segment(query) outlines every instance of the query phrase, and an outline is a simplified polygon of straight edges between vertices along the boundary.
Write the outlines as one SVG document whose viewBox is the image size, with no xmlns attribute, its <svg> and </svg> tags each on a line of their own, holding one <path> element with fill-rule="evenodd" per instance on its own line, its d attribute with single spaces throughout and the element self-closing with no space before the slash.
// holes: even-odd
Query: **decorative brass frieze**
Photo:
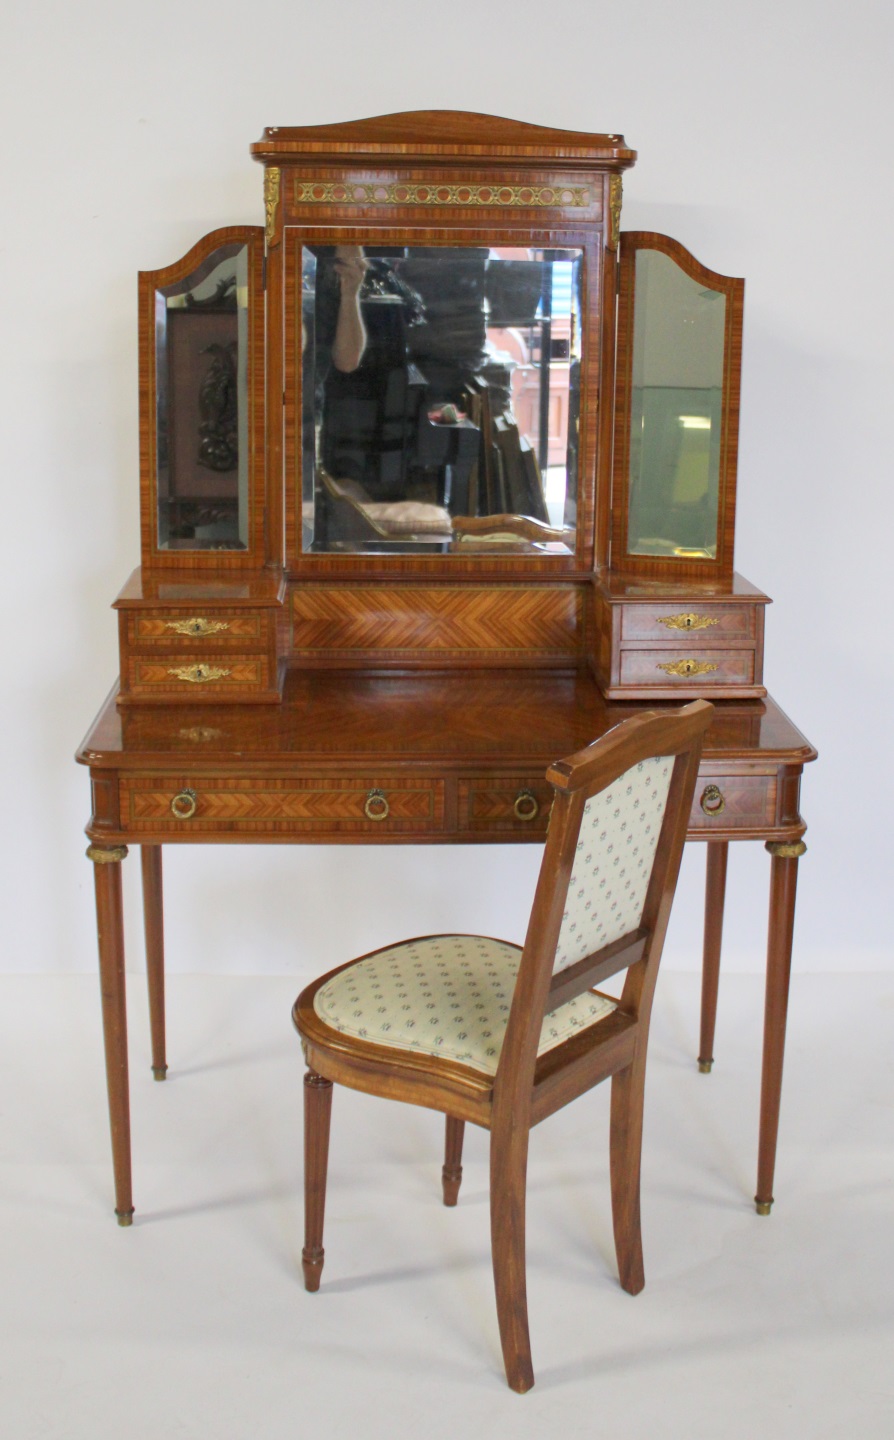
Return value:
<svg viewBox="0 0 894 1440">
<path fill-rule="evenodd" d="M 216 634 L 229 629 L 231 621 L 214 621 L 201 617 L 194 617 L 184 620 L 166 622 L 165 628 L 182 635 L 203 637 Z"/>
<path fill-rule="evenodd" d="M 91 844 L 86 851 L 86 857 L 95 864 L 101 864 L 120 863 L 125 859 L 128 853 L 127 845 L 104 846 Z"/>
<path fill-rule="evenodd" d="M 265 171 L 264 186 L 264 195 L 266 222 L 266 239 L 268 246 L 273 242 L 275 233 L 277 211 L 280 197 L 281 170 L 277 167 L 267 167 Z"/>
<path fill-rule="evenodd" d="M 572 186 L 450 184 L 327 182 L 296 178 L 294 193 L 296 205 L 330 204 L 403 206 L 414 205 L 474 207 L 556 207 L 586 208 L 591 204 L 589 188 Z"/>
<path fill-rule="evenodd" d="M 671 662 L 659 663 L 656 668 L 663 670 L 669 675 L 673 675 L 681 677 L 700 675 L 715 671 L 719 668 L 716 663 L 698 661 L 690 658 L 686 658 Z"/>
<path fill-rule="evenodd" d="M 190 683 L 202 683 L 224 679 L 232 673 L 230 668 L 215 666 L 204 663 L 197 663 L 190 666 L 176 667 L 168 667 L 168 674 L 179 680 Z"/>
<path fill-rule="evenodd" d="M 718 618 L 704 617 L 692 612 L 685 612 L 673 616 L 657 617 L 657 622 L 671 629 L 688 631 L 704 629 L 719 623 Z"/>
<path fill-rule="evenodd" d="M 617 250 L 620 236 L 620 224 L 623 192 L 622 177 L 616 173 L 610 176 L 609 189 L 609 208 L 610 212 L 609 245 L 610 250 Z"/>
<path fill-rule="evenodd" d="M 801 840 L 793 842 L 775 842 L 771 841 L 765 842 L 765 849 L 775 858 L 798 859 L 806 853 L 808 846 Z"/>
</svg>

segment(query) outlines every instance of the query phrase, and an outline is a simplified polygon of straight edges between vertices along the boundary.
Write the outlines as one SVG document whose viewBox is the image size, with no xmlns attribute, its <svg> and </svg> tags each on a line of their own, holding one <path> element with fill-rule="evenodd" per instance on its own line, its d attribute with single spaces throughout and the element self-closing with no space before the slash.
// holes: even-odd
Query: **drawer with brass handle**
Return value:
<svg viewBox="0 0 894 1440">
<path fill-rule="evenodd" d="M 724 646 L 730 642 L 754 643 L 756 622 L 755 607 L 750 605 L 713 606 L 700 604 L 693 606 L 628 604 L 620 606 L 620 637 L 622 641 L 632 640 L 677 643 L 688 634 L 693 634 L 703 643 L 713 646 Z"/>
<path fill-rule="evenodd" d="M 623 649 L 620 656 L 620 676 L 622 684 L 669 688 L 697 681 L 699 686 L 708 690 L 714 687 L 733 684 L 744 685 L 752 684 L 754 669 L 754 652 L 747 649 L 700 649 L 695 652 L 683 647 L 672 650 L 662 649 Z"/>
<path fill-rule="evenodd" d="M 734 774 L 707 776 L 700 773 L 697 781 L 688 825 L 689 833 L 714 830 L 742 832 L 751 828 L 765 831 L 776 822 L 777 775 L 756 775 Z"/>
<path fill-rule="evenodd" d="M 130 653 L 125 657 L 119 703 L 169 703 L 173 701 L 191 704 L 227 700 L 239 702 L 258 700 L 279 701 L 280 695 L 276 682 L 276 668 L 267 652 L 239 653 L 203 651 L 200 655 L 168 652 L 159 649 L 149 653 Z"/>
<path fill-rule="evenodd" d="M 545 834 L 554 792 L 542 776 L 535 778 L 527 776 L 499 777 L 476 777 L 458 780 L 458 827 L 461 831 L 493 834 L 502 833 Z"/>
<path fill-rule="evenodd" d="M 177 837 L 200 832 L 209 838 L 231 834 L 263 834 L 270 838 L 317 832 L 333 838 L 361 834 L 378 836 L 423 834 L 441 831 L 444 821 L 444 780 L 404 775 L 376 783 L 372 777 L 285 779 L 267 778 L 241 779 L 189 776 L 123 776 L 120 788 L 120 814 L 122 830 L 140 834 L 154 832 Z"/>
<path fill-rule="evenodd" d="M 259 611 L 203 611 L 196 609 L 190 612 L 150 611 L 128 615 L 128 642 L 134 648 L 163 646 L 168 649 L 193 649 L 198 645 L 215 648 L 251 649 L 268 645 L 270 616 Z"/>
</svg>

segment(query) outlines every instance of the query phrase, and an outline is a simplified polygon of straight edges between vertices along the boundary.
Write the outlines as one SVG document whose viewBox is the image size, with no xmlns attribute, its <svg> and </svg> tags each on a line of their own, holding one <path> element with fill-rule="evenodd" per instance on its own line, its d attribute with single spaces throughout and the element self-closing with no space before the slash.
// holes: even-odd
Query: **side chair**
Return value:
<svg viewBox="0 0 894 1440">
<path fill-rule="evenodd" d="M 529 1129 L 604 1079 L 611 1076 L 610 1171 L 614 1235 L 620 1283 L 632 1295 L 644 1288 L 640 1219 L 640 1175 L 644 1086 L 650 1012 L 694 791 L 702 743 L 714 707 L 698 700 L 678 710 L 644 713 L 624 722 L 589 747 L 552 765 L 546 775 L 555 792 L 546 844 L 524 947 L 482 936 L 436 935 L 392 945 L 338 967 L 304 989 L 292 1015 L 305 1052 L 305 1242 L 302 1259 L 306 1290 L 318 1290 L 324 1259 L 322 1239 L 333 1082 L 445 1113 L 444 1204 L 455 1205 L 459 1189 L 464 1122 L 490 1130 L 490 1200 L 492 1255 L 499 1327 L 508 1384 L 522 1394 L 534 1384 L 527 1315 L 525 1256 L 526 1171 Z M 620 998 L 605 996 L 592 987 L 626 970 Z"/>
</svg>

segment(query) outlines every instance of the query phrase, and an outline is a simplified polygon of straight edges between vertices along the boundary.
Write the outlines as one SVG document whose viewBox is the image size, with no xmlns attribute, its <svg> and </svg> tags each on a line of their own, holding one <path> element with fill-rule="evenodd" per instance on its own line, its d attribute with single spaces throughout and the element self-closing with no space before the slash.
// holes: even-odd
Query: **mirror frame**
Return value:
<svg viewBox="0 0 894 1440">
<path fill-rule="evenodd" d="M 611 490 L 611 536 L 610 569 L 615 573 L 673 581 L 695 579 L 716 583 L 731 582 L 733 573 L 744 288 L 744 280 L 719 274 L 702 265 L 680 242 L 660 233 L 624 230 L 619 239 L 619 285 L 612 483 Z M 720 443 L 717 552 L 714 558 L 637 555 L 628 551 L 628 522 L 630 491 L 630 461 L 636 257 L 639 250 L 655 250 L 669 257 L 692 279 L 726 296 Z"/>
<path fill-rule="evenodd" d="M 265 551 L 264 413 L 265 397 L 264 304 L 264 229 L 258 226 L 222 227 L 207 234 L 176 262 L 159 270 L 139 272 L 139 408 L 142 565 L 146 568 L 206 571 L 259 569 L 268 557 Z M 247 246 L 249 287 L 248 310 L 248 489 L 247 544 L 245 549 L 166 549 L 158 544 L 156 292 L 186 279 L 214 256 L 214 252 L 228 245 Z"/>
</svg>

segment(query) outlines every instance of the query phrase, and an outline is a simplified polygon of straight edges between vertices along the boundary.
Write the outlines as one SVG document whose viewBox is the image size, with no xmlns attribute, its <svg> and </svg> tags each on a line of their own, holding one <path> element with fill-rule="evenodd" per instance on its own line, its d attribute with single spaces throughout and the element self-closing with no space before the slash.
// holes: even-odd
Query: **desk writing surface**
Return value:
<svg viewBox="0 0 894 1440">
<path fill-rule="evenodd" d="M 247 767 L 282 764 L 336 769 L 358 761 L 394 765 L 533 764 L 543 766 L 590 743 L 625 718 L 645 710 L 668 708 L 663 704 L 606 703 L 593 679 L 585 672 L 523 670 L 421 671 L 314 670 L 294 667 L 289 671 L 281 706 L 204 705 L 118 709 L 113 691 L 84 741 L 77 758 L 92 767 L 132 768 L 179 759 L 198 766 L 228 764 Z M 719 702 L 703 748 L 703 762 L 722 760 L 798 765 L 815 758 L 816 751 L 769 696 L 766 701 Z"/>
</svg>

